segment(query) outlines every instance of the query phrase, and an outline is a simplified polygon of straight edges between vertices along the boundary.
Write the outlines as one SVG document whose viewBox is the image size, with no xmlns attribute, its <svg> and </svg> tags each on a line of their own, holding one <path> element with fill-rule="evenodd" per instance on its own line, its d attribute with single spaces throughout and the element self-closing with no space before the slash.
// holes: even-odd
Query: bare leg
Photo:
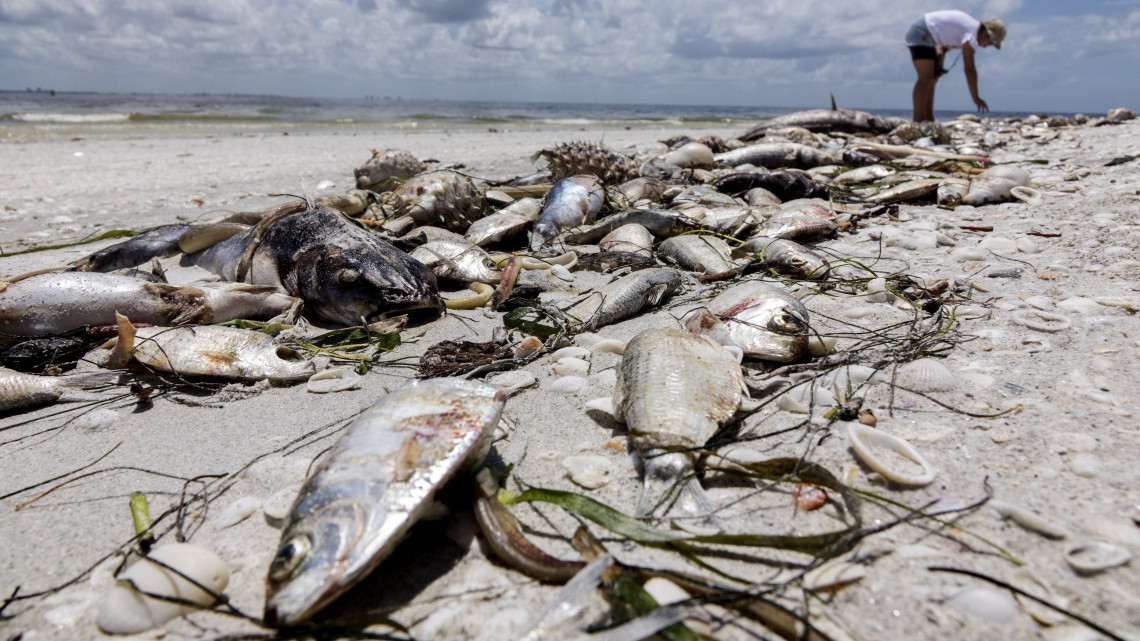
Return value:
<svg viewBox="0 0 1140 641">
<path fill-rule="evenodd" d="M 936 61 L 931 59 L 914 59 L 913 63 L 917 73 L 917 77 L 912 96 L 914 108 L 914 122 L 921 122 L 933 119 L 933 107 L 934 89 L 936 81 L 935 74 Z"/>
</svg>

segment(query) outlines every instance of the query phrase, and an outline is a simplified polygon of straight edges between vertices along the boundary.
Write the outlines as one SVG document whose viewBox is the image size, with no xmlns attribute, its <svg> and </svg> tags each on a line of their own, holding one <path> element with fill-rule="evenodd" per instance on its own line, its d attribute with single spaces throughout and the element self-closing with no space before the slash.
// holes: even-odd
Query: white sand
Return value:
<svg viewBox="0 0 1140 641">
<path fill-rule="evenodd" d="M 1105 168 L 1112 157 L 1140 154 L 1140 122 L 1065 131 L 1044 142 L 1012 136 L 993 156 L 999 161 L 1048 160 L 1046 165 L 1024 164 L 1044 193 L 1042 205 L 1005 204 L 953 210 L 903 205 L 910 222 L 871 221 L 868 231 L 941 223 L 958 244 L 925 251 L 885 246 L 877 270 L 974 281 L 974 300 L 990 305 L 988 318 L 962 320 L 958 346 L 942 361 L 956 374 L 956 389 L 931 394 L 945 404 L 981 415 L 1022 407 L 997 419 L 973 418 L 899 391 L 891 411 L 887 386 L 873 386 L 864 404 L 879 417 L 879 428 L 909 440 L 938 469 L 934 483 L 917 489 L 878 484 L 853 458 L 844 424 L 814 425 L 734 446 L 742 457 L 807 456 L 863 490 L 931 511 L 959 508 L 983 499 L 988 485 L 997 499 L 1038 513 L 1071 534 L 1058 541 L 1021 528 L 985 506 L 944 527 L 922 519 L 875 534 L 846 556 L 865 565 L 866 577 L 812 605 L 813 619 L 837 638 L 1082 639 L 1077 624 L 1043 625 L 1030 616 L 1043 610 L 1017 604 L 1004 624 L 982 619 L 949 601 L 964 590 L 993 587 L 967 576 L 930 572 L 928 565 L 974 570 L 1024 588 L 1127 637 L 1140 637 L 1140 578 L 1134 563 L 1089 576 L 1076 575 L 1063 558 L 1066 548 L 1097 539 L 1140 554 L 1140 494 L 1136 461 L 1140 459 L 1140 321 L 1125 309 L 1100 305 L 1052 309 L 1072 320 L 1066 331 L 1043 333 L 1010 322 L 1033 295 L 1055 304 L 1069 298 L 1140 297 L 1140 183 L 1134 162 Z M 230 603 L 244 613 L 261 616 L 266 570 L 280 536 L 261 511 L 232 527 L 218 528 L 229 506 L 245 496 L 287 505 L 313 457 L 330 444 L 334 429 L 415 373 L 405 364 L 374 368 L 356 391 L 315 396 L 301 386 L 269 388 L 246 398 L 173 393 L 141 406 L 130 396 L 98 405 L 118 413 L 112 426 L 86 430 L 76 424 L 94 405 L 56 405 L 0 418 L 0 496 L 63 475 L 117 448 L 91 470 L 112 470 L 75 481 L 20 510 L 16 507 L 55 483 L 0 500 L 0 595 L 35 593 L 81 579 L 52 596 L 13 602 L 0 623 L 1 637 L 88 639 L 102 636 L 93 623 L 115 565 L 89 569 L 121 548 L 134 535 L 127 497 L 145 491 L 155 518 L 178 504 L 187 477 L 214 484 L 208 511 L 197 502 L 183 522 L 188 540 L 218 552 L 231 566 Z M 0 245 L 5 251 L 69 240 L 101 231 L 212 217 L 223 211 L 253 211 L 280 201 L 272 193 L 342 193 L 371 149 L 394 147 L 445 163 L 462 163 L 471 175 L 500 180 L 536 170 L 530 154 L 555 142 L 586 138 L 628 153 L 661 150 L 656 141 L 679 133 L 733 135 L 740 131 L 633 130 L 395 131 L 266 128 L 252 132 L 185 132 L 133 138 L 116 131 L 0 141 Z M 506 639 L 518 634 L 557 588 L 542 586 L 488 558 L 471 540 L 473 525 L 468 511 L 418 526 L 399 552 L 345 600 L 344 613 L 382 609 L 422 639 Z M 593 361 L 589 387 L 574 397 L 551 392 L 548 357 L 529 365 L 541 384 L 510 399 L 506 409 L 509 437 L 496 443 L 491 462 L 514 463 L 516 478 L 537 486 L 576 490 L 631 513 L 641 487 L 621 427 L 586 416 L 585 401 L 611 394 L 603 373 L 618 357 L 603 354 Z M 754 494 L 746 485 L 709 477 L 705 483 L 716 503 L 751 497 L 724 514 L 733 532 L 803 534 L 842 527 L 833 508 L 797 514 L 787 491 Z M 883 303 L 861 320 L 844 319 L 846 309 L 871 305 L 862 299 L 814 297 L 805 300 L 817 330 L 851 334 L 839 343 L 848 348 L 868 330 L 906 321 L 910 315 Z M 438 321 L 398 351 L 414 357 L 441 339 L 486 341 L 500 321 L 465 311 Z M 567 541 L 578 523 L 551 505 L 512 508 L 550 553 L 576 559 Z M 744 550 L 744 556 L 709 557 L 714 566 L 751 581 L 783 580 L 804 556 Z M 566 478 L 560 461 L 579 452 L 607 458 L 617 471 L 614 481 L 596 491 L 578 489 Z M 957 262 L 948 255 L 989 235 L 1031 239 L 1041 251 Z M 258 631 L 254 624 L 203 612 L 165 627 L 176 638 Z M 105 243 L 0 259 L 0 274 L 9 275 L 73 261 Z M 624 545 L 610 538 L 605 545 L 625 562 L 697 572 L 698 568 L 669 553 Z M 603 329 L 601 336 L 626 340 L 647 327 L 674 326 L 681 308 L 653 312 Z M 769 408 L 744 422 L 742 437 L 756 437 L 796 425 L 806 417 Z M 720 621 L 711 627 L 719 639 L 751 639 L 752 622 Z M 870 257 L 879 249 L 865 231 L 836 240 Z M 888 523 L 906 513 L 867 504 L 865 525 Z M 1024 267 L 1022 278 L 986 278 L 986 271 Z M 586 274 L 563 288 L 575 292 L 601 280 Z M 157 526 L 173 542 L 175 518 L 168 514 Z M 961 230 L 958 225 L 993 226 L 990 234 Z M 999 555 L 995 545 L 1026 563 L 1021 568 Z"/>
</svg>

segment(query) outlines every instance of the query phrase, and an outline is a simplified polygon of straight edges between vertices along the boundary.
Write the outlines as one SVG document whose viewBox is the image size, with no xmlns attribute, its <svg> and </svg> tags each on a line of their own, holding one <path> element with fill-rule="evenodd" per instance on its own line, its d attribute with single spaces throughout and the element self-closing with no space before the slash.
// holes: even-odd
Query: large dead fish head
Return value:
<svg viewBox="0 0 1140 641">
<path fill-rule="evenodd" d="M 417 310 L 444 311 L 444 304 L 438 290 L 435 274 L 423 264 L 396 248 L 379 241 L 378 245 L 351 246 L 323 245 L 309 249 L 296 259 L 296 292 L 305 302 L 305 311 L 320 320 L 344 326 L 358 325 L 362 322 L 372 322 L 394 314 Z"/>
</svg>

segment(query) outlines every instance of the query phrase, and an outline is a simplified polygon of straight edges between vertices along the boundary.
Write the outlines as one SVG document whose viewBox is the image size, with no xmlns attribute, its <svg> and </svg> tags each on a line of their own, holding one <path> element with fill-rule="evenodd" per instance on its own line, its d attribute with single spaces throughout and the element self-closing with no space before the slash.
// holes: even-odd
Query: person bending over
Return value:
<svg viewBox="0 0 1140 641">
<path fill-rule="evenodd" d="M 944 10 L 926 13 L 910 26 L 905 38 L 918 77 L 913 92 L 914 122 L 934 121 L 933 109 L 935 85 L 939 77 L 946 73 L 943 64 L 945 54 L 948 49 L 961 49 L 967 83 L 972 98 L 979 112 L 988 112 L 988 104 L 979 97 L 977 86 L 977 72 L 974 60 L 975 49 L 993 45 L 999 51 L 1007 30 L 1001 19 L 992 19 L 980 22 L 966 13 L 956 10 Z"/>
</svg>

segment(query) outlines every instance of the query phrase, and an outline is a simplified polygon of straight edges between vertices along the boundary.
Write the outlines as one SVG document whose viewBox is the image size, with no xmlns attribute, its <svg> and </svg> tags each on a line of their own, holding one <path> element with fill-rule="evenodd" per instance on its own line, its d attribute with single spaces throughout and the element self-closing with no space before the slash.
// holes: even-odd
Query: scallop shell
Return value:
<svg viewBox="0 0 1140 641">
<path fill-rule="evenodd" d="M 526 358 L 542 350 L 544 346 L 541 340 L 532 336 L 524 339 L 517 345 L 513 349 L 512 353 L 515 359 L 519 359 Z"/>
<path fill-rule="evenodd" d="M 1083 316 L 1100 314 L 1107 310 L 1093 299 L 1081 297 L 1072 297 L 1060 302 L 1056 305 L 1059 310 Z"/>
<path fill-rule="evenodd" d="M 982 239 L 978 244 L 979 248 L 999 254 L 1013 254 L 1019 251 L 1018 245 L 1016 240 L 998 236 L 989 236 Z"/>
<path fill-rule="evenodd" d="M 905 440 L 861 423 L 849 423 L 848 428 L 848 435 L 852 448 L 857 456 L 867 467 L 881 475 L 888 480 L 901 485 L 918 486 L 927 485 L 933 481 L 936 475 L 935 470 L 918 451 Z M 895 454 L 895 459 L 902 458 L 910 461 L 919 467 L 918 471 L 904 470 L 900 469 L 897 460 L 889 462 L 882 457 L 881 450 L 887 450 Z"/>
<path fill-rule="evenodd" d="M 896 384 L 901 387 L 920 392 L 947 391 L 955 388 L 957 384 L 956 378 L 950 370 L 938 360 L 926 358 L 910 362 L 898 368 L 895 379 Z"/>
</svg>

